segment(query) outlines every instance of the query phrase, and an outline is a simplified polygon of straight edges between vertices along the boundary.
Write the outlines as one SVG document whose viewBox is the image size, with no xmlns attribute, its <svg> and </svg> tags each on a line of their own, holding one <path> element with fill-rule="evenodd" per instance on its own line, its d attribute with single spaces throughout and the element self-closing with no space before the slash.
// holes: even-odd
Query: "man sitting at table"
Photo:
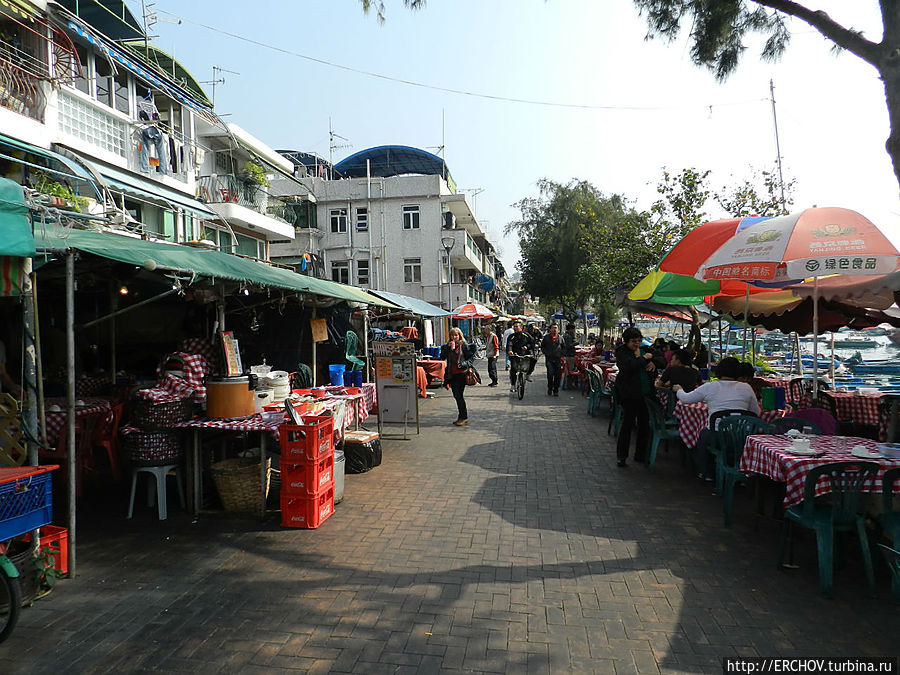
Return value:
<svg viewBox="0 0 900 675">
<path fill-rule="evenodd" d="M 686 392 L 691 392 L 701 385 L 702 381 L 698 370 L 692 367 L 692 355 L 687 349 L 678 349 L 673 353 L 670 366 L 665 369 L 661 375 L 659 382 L 660 386 L 671 387 L 678 385 Z"/>
<path fill-rule="evenodd" d="M 754 392 L 748 383 L 737 381 L 740 371 L 740 363 L 735 357 L 727 357 L 721 360 L 716 370 L 718 380 L 707 382 L 691 392 L 685 391 L 681 385 L 675 384 L 673 388 L 679 401 L 687 404 L 703 402 L 707 404 L 709 417 L 720 411 L 732 409 L 744 410 L 759 416 L 760 408 Z M 701 432 L 695 450 L 695 456 L 700 472 L 699 476 L 709 481 L 713 480 L 715 469 L 710 466 L 711 457 L 708 452 L 707 448 L 711 431 L 708 427 Z"/>
</svg>

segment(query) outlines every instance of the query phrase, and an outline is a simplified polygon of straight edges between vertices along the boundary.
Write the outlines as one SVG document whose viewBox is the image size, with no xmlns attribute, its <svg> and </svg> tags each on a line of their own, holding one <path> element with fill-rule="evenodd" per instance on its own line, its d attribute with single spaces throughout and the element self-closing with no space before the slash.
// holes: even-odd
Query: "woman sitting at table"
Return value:
<svg viewBox="0 0 900 675">
<path fill-rule="evenodd" d="M 703 402 L 707 404 L 709 417 L 716 412 L 733 409 L 744 410 L 759 416 L 760 408 L 754 392 L 748 383 L 737 381 L 740 371 L 740 363 L 735 357 L 727 357 L 721 360 L 716 370 L 717 380 L 703 384 L 691 392 L 685 391 L 681 385 L 675 384 L 673 388 L 679 401 L 687 404 Z M 700 476 L 710 481 L 714 475 L 714 468 L 709 467 L 711 457 L 707 450 L 711 430 L 707 426 L 700 434 L 695 450 L 697 465 L 700 469 Z"/>
<path fill-rule="evenodd" d="M 698 370 L 692 367 L 692 355 L 687 349 L 678 349 L 673 353 L 670 366 L 664 370 L 659 379 L 659 386 L 672 387 L 677 384 L 686 392 L 691 392 L 701 385 L 702 381 Z"/>
</svg>

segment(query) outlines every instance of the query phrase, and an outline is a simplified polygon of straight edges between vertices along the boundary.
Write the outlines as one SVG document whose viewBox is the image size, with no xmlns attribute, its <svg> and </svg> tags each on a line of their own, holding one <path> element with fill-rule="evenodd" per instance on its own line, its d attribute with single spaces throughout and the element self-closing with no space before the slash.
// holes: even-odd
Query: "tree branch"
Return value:
<svg viewBox="0 0 900 675">
<path fill-rule="evenodd" d="M 803 20 L 841 48 L 845 49 L 865 60 L 877 68 L 881 50 L 881 46 L 866 39 L 858 32 L 846 28 L 829 17 L 824 11 L 812 10 L 792 0 L 751 0 L 755 3 Z"/>
</svg>

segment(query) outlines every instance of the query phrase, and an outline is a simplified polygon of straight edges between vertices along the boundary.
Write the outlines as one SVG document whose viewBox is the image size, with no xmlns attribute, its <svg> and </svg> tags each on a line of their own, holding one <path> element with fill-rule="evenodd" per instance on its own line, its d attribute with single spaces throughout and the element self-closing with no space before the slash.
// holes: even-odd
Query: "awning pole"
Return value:
<svg viewBox="0 0 900 675">
<path fill-rule="evenodd" d="M 37 292 L 37 276 L 36 272 L 32 272 L 31 276 L 32 282 L 32 298 L 34 307 L 35 341 L 36 378 L 37 390 L 37 409 L 39 417 L 40 429 L 40 438 L 42 442 L 46 444 L 47 440 L 46 435 L 46 416 L 44 400 L 42 356 L 40 335 L 39 306 Z"/>
<path fill-rule="evenodd" d="M 813 400 L 818 400 L 818 308 L 818 276 L 814 277 L 813 310 Z"/>
<path fill-rule="evenodd" d="M 317 344 L 312 329 L 310 331 L 312 343 L 312 386 L 316 387 L 317 363 Z M 316 306 L 313 304 L 311 317 L 313 322 L 316 318 Z"/>
<path fill-rule="evenodd" d="M 68 487 L 68 576 L 73 579 L 76 574 L 76 479 L 75 470 L 76 456 L 75 452 L 76 430 L 75 407 L 75 343 L 74 328 L 75 318 L 74 275 L 75 251 L 70 251 L 66 258 L 66 315 L 67 393 L 66 407 L 67 415 L 66 471 Z"/>
<path fill-rule="evenodd" d="M 108 338 L 109 342 L 109 365 L 113 387 L 115 387 L 117 365 L 116 362 L 116 323 L 115 318 L 118 308 L 118 300 L 119 294 L 112 283 L 109 287 L 109 293 L 111 314 L 107 315 L 110 321 L 109 326 Z"/>
<path fill-rule="evenodd" d="M 36 377 L 36 345 L 35 324 L 36 326 L 32 266 L 32 258 L 23 259 L 22 278 L 24 344 L 23 393 L 23 422 L 27 432 L 27 464 L 32 465 L 38 464 L 38 448 L 33 439 L 37 437 L 37 407 L 36 394 L 39 381 Z"/>
</svg>

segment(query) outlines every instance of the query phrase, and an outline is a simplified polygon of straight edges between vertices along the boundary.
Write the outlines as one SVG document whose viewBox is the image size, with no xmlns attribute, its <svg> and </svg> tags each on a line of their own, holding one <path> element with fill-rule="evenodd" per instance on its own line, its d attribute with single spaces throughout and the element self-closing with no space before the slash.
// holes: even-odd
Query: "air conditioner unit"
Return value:
<svg viewBox="0 0 900 675">
<path fill-rule="evenodd" d="M 451 212 L 446 212 L 442 214 L 444 219 L 443 229 L 454 229 L 456 225 L 456 216 Z"/>
</svg>

